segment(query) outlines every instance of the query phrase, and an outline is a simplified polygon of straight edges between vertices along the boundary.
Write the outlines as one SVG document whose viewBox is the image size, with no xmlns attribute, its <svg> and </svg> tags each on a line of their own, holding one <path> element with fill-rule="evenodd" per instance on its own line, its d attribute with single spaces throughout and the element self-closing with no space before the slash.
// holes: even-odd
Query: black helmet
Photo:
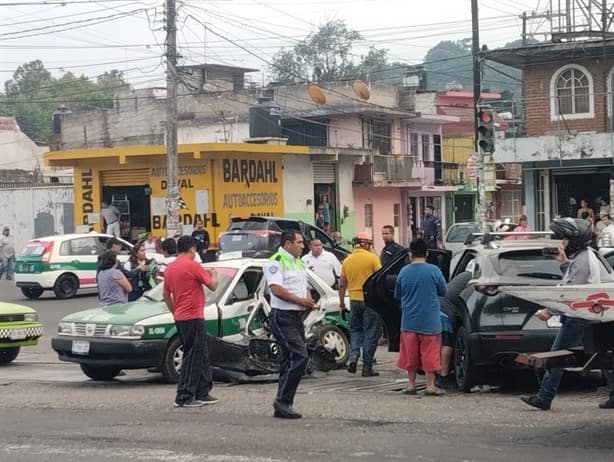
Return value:
<svg viewBox="0 0 614 462">
<path fill-rule="evenodd" d="M 587 220 L 574 218 L 560 218 L 552 221 L 549 228 L 553 231 L 555 239 L 568 239 L 569 243 L 566 248 L 566 252 L 569 254 L 573 254 L 580 250 L 589 246 L 592 241 L 592 226 Z"/>
</svg>

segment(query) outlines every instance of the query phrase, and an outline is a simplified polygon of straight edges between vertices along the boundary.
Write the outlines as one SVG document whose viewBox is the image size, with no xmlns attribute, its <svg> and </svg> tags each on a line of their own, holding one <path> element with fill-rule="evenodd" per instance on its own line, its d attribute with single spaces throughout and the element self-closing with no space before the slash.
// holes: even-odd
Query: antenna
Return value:
<svg viewBox="0 0 614 462">
<path fill-rule="evenodd" d="M 352 88 L 355 94 L 362 100 L 366 101 L 370 99 L 370 91 L 368 87 L 365 83 L 360 80 L 354 80 L 352 83 Z"/>
<path fill-rule="evenodd" d="M 325 105 L 326 103 L 326 97 L 324 93 L 321 88 L 314 84 L 309 84 L 307 87 L 307 92 L 312 100 L 318 105 Z"/>
</svg>

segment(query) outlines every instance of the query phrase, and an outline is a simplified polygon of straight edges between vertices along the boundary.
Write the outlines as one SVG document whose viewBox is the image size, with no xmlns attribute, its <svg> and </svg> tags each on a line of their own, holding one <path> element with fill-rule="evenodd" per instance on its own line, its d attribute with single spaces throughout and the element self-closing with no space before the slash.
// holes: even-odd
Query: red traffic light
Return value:
<svg viewBox="0 0 614 462">
<path fill-rule="evenodd" d="M 478 114 L 478 119 L 484 123 L 491 123 L 492 121 L 492 114 L 486 111 L 480 111 Z"/>
</svg>

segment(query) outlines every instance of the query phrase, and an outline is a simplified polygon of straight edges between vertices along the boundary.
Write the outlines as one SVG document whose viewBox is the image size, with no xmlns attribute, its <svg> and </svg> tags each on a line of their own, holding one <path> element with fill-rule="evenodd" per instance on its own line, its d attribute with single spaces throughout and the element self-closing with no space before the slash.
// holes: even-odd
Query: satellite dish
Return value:
<svg viewBox="0 0 614 462">
<path fill-rule="evenodd" d="M 322 105 L 326 104 L 326 97 L 323 91 L 317 85 L 313 84 L 309 84 L 307 87 L 307 91 L 311 99 L 318 105 Z"/>
<path fill-rule="evenodd" d="M 368 87 L 365 83 L 360 80 L 354 80 L 352 83 L 352 88 L 354 92 L 360 99 L 365 100 L 365 101 L 370 99 L 370 91 Z"/>
</svg>

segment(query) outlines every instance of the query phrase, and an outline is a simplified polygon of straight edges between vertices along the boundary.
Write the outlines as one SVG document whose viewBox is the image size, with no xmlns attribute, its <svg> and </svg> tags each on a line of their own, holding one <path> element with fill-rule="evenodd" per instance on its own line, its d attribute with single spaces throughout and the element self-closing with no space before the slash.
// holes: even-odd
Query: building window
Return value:
<svg viewBox="0 0 614 462">
<path fill-rule="evenodd" d="M 428 162 L 432 161 L 431 146 L 431 135 L 427 134 L 423 134 L 422 136 L 421 134 L 422 153 L 422 157 L 423 161 Z"/>
<path fill-rule="evenodd" d="M 373 205 L 371 204 L 365 204 L 364 207 L 364 227 L 367 228 L 372 228 L 373 224 Z"/>
<path fill-rule="evenodd" d="M 362 121 L 363 144 L 363 148 L 370 149 L 375 149 L 379 151 L 379 154 L 385 155 L 391 153 L 391 136 L 392 132 L 391 123 L 389 122 L 378 120 L 371 120 L 367 119 Z"/>
<path fill-rule="evenodd" d="M 559 120 L 589 118 L 594 118 L 593 102 L 594 100 L 593 80 L 591 75 L 586 68 L 578 65 L 568 65 L 562 67 L 553 75 L 551 83 L 551 120 Z"/>
<path fill-rule="evenodd" d="M 398 228 L 400 225 L 400 205 L 400 203 L 393 204 L 393 227 Z"/>
<path fill-rule="evenodd" d="M 417 159 L 419 155 L 418 148 L 418 143 L 419 138 L 417 133 L 411 133 L 410 136 L 410 147 L 409 154 Z"/>
<path fill-rule="evenodd" d="M 500 191 L 500 198 L 501 202 L 500 207 L 500 218 L 510 218 L 514 223 L 518 223 L 519 218 L 522 213 L 521 203 L 522 197 L 522 190 L 510 190 L 506 191 Z"/>
</svg>

